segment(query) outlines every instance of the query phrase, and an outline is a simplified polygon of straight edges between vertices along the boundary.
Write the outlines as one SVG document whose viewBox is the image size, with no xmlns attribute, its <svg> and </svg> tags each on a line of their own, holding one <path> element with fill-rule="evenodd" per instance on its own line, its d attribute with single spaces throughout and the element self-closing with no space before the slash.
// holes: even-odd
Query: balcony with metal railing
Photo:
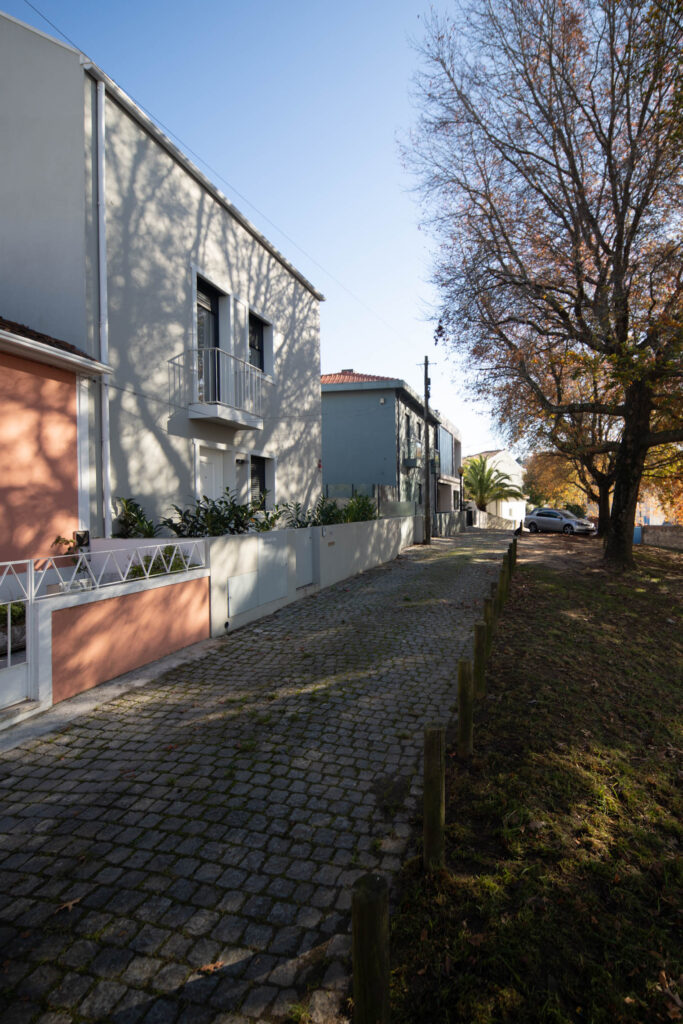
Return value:
<svg viewBox="0 0 683 1024">
<path fill-rule="evenodd" d="M 423 464 L 423 451 L 422 442 L 413 438 L 408 440 L 404 445 L 403 450 L 403 467 L 405 470 L 417 468 Z"/>
<path fill-rule="evenodd" d="M 169 361 L 171 377 L 171 393 L 174 404 L 186 407 L 190 418 L 216 421 L 240 428 L 263 429 L 263 409 L 264 387 L 271 383 L 260 370 L 249 363 L 219 348 L 187 349 Z"/>
</svg>

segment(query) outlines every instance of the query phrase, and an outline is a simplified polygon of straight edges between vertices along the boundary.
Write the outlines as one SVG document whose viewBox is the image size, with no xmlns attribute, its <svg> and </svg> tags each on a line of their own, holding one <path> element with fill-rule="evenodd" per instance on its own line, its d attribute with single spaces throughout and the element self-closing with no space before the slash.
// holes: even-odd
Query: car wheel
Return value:
<svg viewBox="0 0 683 1024">
<path fill-rule="evenodd" d="M 563 533 L 566 534 L 570 535 L 574 532 L 573 528 L 570 524 L 566 524 L 563 528 Z"/>
<path fill-rule="evenodd" d="M 531 521 L 528 528 L 530 533 L 537 533 L 538 531 L 538 527 L 536 523 L 532 522 Z"/>
</svg>

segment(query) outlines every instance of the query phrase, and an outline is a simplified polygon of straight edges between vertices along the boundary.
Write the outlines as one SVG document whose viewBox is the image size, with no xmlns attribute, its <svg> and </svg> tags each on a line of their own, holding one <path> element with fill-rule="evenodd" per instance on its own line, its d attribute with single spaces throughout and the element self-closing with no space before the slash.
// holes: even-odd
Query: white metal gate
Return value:
<svg viewBox="0 0 683 1024">
<path fill-rule="evenodd" d="M 33 568 L 31 561 L 0 562 L 0 710 L 29 698 L 30 694 L 29 656 L 32 625 Z"/>
</svg>

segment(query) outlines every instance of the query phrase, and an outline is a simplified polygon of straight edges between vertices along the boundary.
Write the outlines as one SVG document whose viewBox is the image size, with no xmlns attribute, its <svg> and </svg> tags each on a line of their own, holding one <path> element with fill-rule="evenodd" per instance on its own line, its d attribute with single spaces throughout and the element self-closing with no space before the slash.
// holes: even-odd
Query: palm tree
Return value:
<svg viewBox="0 0 683 1024">
<path fill-rule="evenodd" d="M 489 465 L 488 460 L 483 456 L 479 456 L 470 460 L 466 465 L 463 479 L 467 493 L 474 502 L 479 510 L 485 511 L 488 504 L 495 501 L 505 499 L 519 499 L 524 497 L 523 493 L 513 484 L 509 475 L 500 471 Z"/>
</svg>

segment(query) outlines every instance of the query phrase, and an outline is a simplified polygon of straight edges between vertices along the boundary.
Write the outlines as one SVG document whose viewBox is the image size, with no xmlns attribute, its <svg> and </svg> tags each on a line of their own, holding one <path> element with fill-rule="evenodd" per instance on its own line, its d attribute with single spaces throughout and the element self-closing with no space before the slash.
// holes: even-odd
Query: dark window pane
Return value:
<svg viewBox="0 0 683 1024">
<path fill-rule="evenodd" d="M 251 465 L 251 499 L 255 500 L 266 491 L 266 460 L 261 457 L 252 456 L 250 461 Z"/>
<path fill-rule="evenodd" d="M 219 293 L 206 282 L 197 280 L 197 337 L 198 359 L 198 401 L 215 402 L 220 400 L 220 367 L 217 354 L 214 350 L 219 348 L 218 321 L 218 309 Z"/>
<path fill-rule="evenodd" d="M 249 361 L 251 365 L 263 371 L 264 369 L 264 323 L 256 315 L 249 313 Z"/>
</svg>

